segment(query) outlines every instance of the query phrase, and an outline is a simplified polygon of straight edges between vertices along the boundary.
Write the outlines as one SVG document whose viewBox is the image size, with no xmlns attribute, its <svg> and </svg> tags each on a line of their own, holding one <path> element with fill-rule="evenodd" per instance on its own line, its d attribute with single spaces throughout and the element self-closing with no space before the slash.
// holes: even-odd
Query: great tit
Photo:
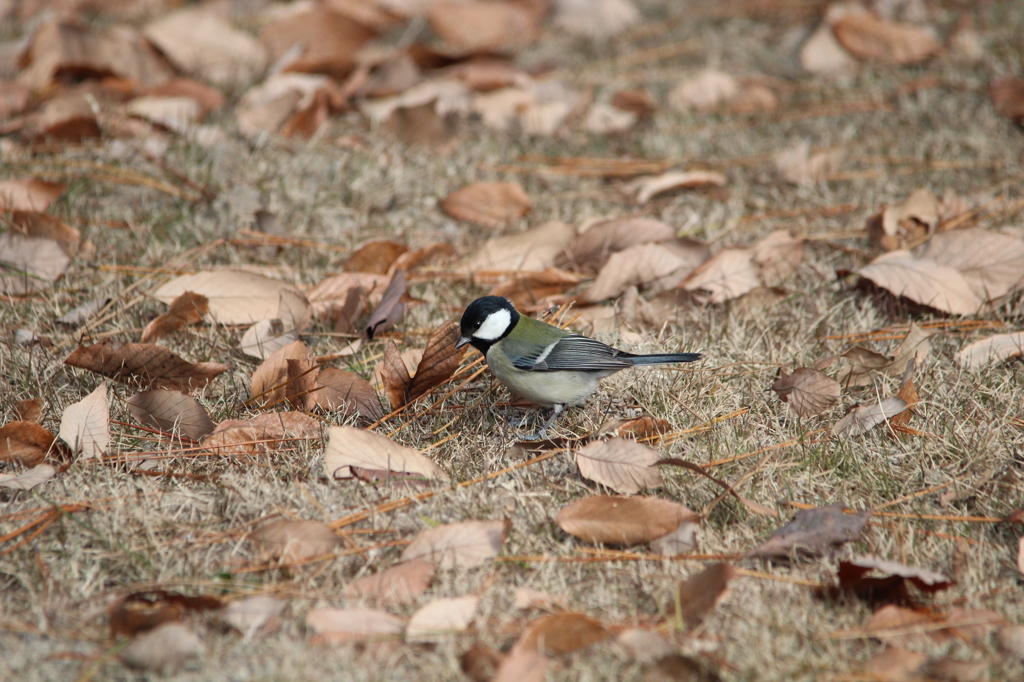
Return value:
<svg viewBox="0 0 1024 682">
<path fill-rule="evenodd" d="M 623 369 L 636 366 L 692 362 L 702 357 L 699 353 L 637 355 L 616 349 L 593 339 L 574 334 L 541 321 L 522 316 L 508 299 L 497 296 L 486 296 L 473 301 L 464 312 L 460 325 L 461 338 L 455 343 L 457 348 L 470 344 L 484 354 L 489 368 L 495 377 L 515 394 L 537 405 L 554 408 L 552 416 L 531 440 L 544 438 L 549 427 L 566 406 L 581 404 L 599 388 L 599 380 Z"/>
</svg>

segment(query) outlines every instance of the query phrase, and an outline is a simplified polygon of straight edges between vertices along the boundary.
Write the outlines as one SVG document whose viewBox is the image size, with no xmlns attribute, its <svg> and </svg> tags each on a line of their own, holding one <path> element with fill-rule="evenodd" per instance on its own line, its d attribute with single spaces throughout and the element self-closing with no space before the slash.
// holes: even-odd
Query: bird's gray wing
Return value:
<svg viewBox="0 0 1024 682">
<path fill-rule="evenodd" d="M 547 372 L 558 371 L 612 371 L 632 366 L 632 361 L 618 356 L 620 351 L 593 339 L 575 335 L 568 335 L 541 349 L 517 357 L 512 361 L 515 367 L 522 370 Z"/>
</svg>

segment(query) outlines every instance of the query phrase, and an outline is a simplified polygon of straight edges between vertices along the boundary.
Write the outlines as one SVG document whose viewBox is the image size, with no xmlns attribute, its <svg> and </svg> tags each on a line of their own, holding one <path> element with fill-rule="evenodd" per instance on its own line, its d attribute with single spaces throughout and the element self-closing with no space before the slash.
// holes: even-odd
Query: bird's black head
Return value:
<svg viewBox="0 0 1024 682">
<path fill-rule="evenodd" d="M 484 353 L 494 343 L 508 335 L 519 321 L 520 315 L 508 299 L 497 296 L 486 296 L 476 300 L 468 306 L 461 319 L 460 327 L 461 337 L 455 347 L 460 347 L 468 343 Z"/>
</svg>

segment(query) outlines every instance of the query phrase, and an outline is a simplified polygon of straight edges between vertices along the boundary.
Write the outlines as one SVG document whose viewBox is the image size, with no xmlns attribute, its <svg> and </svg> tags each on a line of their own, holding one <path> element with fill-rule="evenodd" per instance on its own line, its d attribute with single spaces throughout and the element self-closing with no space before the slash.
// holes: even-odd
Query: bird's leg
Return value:
<svg viewBox="0 0 1024 682">
<path fill-rule="evenodd" d="M 560 404 L 553 405 L 553 412 L 551 416 L 537 433 L 531 436 L 524 437 L 523 440 L 530 441 L 537 441 L 545 438 L 548 429 L 563 410 L 564 406 Z"/>
</svg>

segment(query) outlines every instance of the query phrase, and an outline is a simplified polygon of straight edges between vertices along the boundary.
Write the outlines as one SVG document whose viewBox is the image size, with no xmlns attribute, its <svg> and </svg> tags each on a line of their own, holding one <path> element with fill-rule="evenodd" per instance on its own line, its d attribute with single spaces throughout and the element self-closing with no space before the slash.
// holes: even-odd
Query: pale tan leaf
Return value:
<svg viewBox="0 0 1024 682">
<path fill-rule="evenodd" d="M 223 325 L 250 324 L 279 316 L 283 291 L 301 297 L 300 292 L 291 284 L 254 273 L 231 270 L 218 270 L 178 276 L 157 288 L 152 294 L 155 298 L 169 304 L 186 291 L 208 297 L 210 319 Z"/>
<path fill-rule="evenodd" d="M 344 593 L 346 598 L 353 599 L 378 600 L 382 605 L 397 606 L 413 602 L 425 592 L 434 576 L 436 568 L 434 563 L 420 557 L 394 565 L 379 573 L 355 580 L 347 586 Z"/>
<path fill-rule="evenodd" d="M 320 640 L 330 642 L 343 642 L 371 638 L 375 640 L 400 637 L 405 625 L 400 619 L 385 612 L 359 608 L 338 609 L 334 608 L 317 608 L 309 611 L 305 620 L 306 626 L 319 635 Z"/>
<path fill-rule="evenodd" d="M 401 560 L 406 561 L 416 558 L 425 558 L 433 562 L 442 570 L 452 570 L 456 568 L 472 568 L 488 562 L 500 552 L 507 528 L 505 521 L 468 521 L 448 524 L 425 530 L 418 534 L 402 553 Z"/>
<path fill-rule="evenodd" d="M 194 397 L 175 391 L 158 389 L 139 393 L 126 400 L 129 411 L 142 424 L 166 433 L 180 434 L 193 440 L 198 440 L 215 430 L 215 426 L 205 408 Z"/>
<path fill-rule="evenodd" d="M 248 138 L 258 140 L 266 134 L 279 133 L 287 137 L 295 134 L 312 135 L 322 122 L 319 115 L 324 112 L 332 81 L 326 76 L 297 73 L 276 73 L 257 86 L 250 88 L 239 101 L 235 109 L 235 116 L 239 131 Z"/>
<path fill-rule="evenodd" d="M 867 265 L 857 270 L 858 274 L 897 296 L 903 296 L 915 302 L 952 314 L 971 315 L 979 311 L 984 301 L 975 294 L 970 285 L 960 272 L 953 267 L 941 264 L 930 258 L 921 258 L 904 249 L 883 254 Z"/>
<path fill-rule="evenodd" d="M 358 291 L 357 296 L 369 295 L 376 290 L 378 297 L 390 280 L 390 276 L 366 273 L 341 273 L 326 278 L 305 293 L 312 306 L 313 313 L 317 318 L 334 317 L 337 312 L 346 308 L 353 291 Z"/>
<path fill-rule="evenodd" d="M 29 490 L 51 479 L 56 473 L 56 469 L 48 464 L 39 464 L 18 474 L 0 473 L 0 488 L 6 488 L 12 490 Z"/>
<path fill-rule="evenodd" d="M 654 497 L 616 497 L 597 495 L 581 499 L 561 509 L 556 518 L 558 525 L 566 532 L 588 542 L 629 546 L 646 543 L 672 532 L 684 521 L 699 521 L 700 516 L 678 503 Z"/>
<path fill-rule="evenodd" d="M 250 395 L 252 399 L 257 399 L 258 404 L 263 405 L 277 404 L 284 400 L 287 394 L 286 385 L 288 378 L 288 360 L 297 360 L 307 362 L 312 361 L 312 354 L 302 341 L 296 341 L 279 349 L 272 354 L 253 372 Z"/>
<path fill-rule="evenodd" d="M 110 440 L 109 425 L 109 411 L 107 403 L 108 390 L 105 381 L 82 400 L 67 407 L 62 416 L 58 436 L 67 443 L 74 454 L 79 454 L 85 459 L 100 457 L 105 451 Z"/>
<path fill-rule="evenodd" d="M 639 11 L 631 0 L 557 0 L 554 25 L 571 34 L 598 39 L 609 38 L 639 23 L 641 16 Z"/>
<path fill-rule="evenodd" d="M 782 373 L 778 380 L 771 387 L 783 402 L 788 402 L 795 413 L 801 417 L 814 416 L 823 412 L 832 407 L 839 399 L 841 392 L 840 383 L 820 371 L 812 368 L 798 368 L 791 374 Z"/>
<path fill-rule="evenodd" d="M 144 670 L 149 670 L 164 674 L 172 673 L 185 665 L 190 659 L 197 658 L 203 653 L 204 647 L 201 640 L 192 630 L 182 623 L 170 622 L 163 624 L 148 632 L 139 635 L 120 651 L 119 656 L 122 662 L 129 667 Z"/>
<path fill-rule="evenodd" d="M 702 170 L 691 170 L 689 171 L 669 171 L 659 175 L 639 178 L 629 184 L 630 189 L 635 192 L 636 199 L 640 204 L 644 204 L 657 195 L 674 190 L 710 187 L 723 187 L 728 181 L 724 174 L 716 171 Z"/>
<path fill-rule="evenodd" d="M 897 349 L 896 353 L 891 363 L 882 369 L 888 376 L 902 376 L 911 362 L 916 361 L 919 365 L 927 357 L 931 349 L 930 339 L 937 333 L 924 330 L 915 323 L 911 323 L 908 333 Z"/>
<path fill-rule="evenodd" d="M 575 237 L 575 230 L 569 225 L 559 221 L 551 221 L 517 234 L 489 239 L 478 252 L 464 261 L 461 267 L 470 271 L 490 269 L 511 271 L 518 270 L 541 270 L 553 266 L 557 257 Z"/>
<path fill-rule="evenodd" d="M 1011 357 L 1019 357 L 1024 355 L 1024 331 L 1005 334 L 994 335 L 967 345 L 954 356 L 955 361 L 961 366 L 967 369 L 975 370 L 990 364 L 1000 362 Z"/>
<path fill-rule="evenodd" d="M 34 467 L 42 462 L 54 445 L 56 438 L 49 430 L 36 423 L 24 421 L 14 421 L 0 427 L 0 461 L 7 462 L 17 462 L 27 467 Z"/>
<path fill-rule="evenodd" d="M 42 290 L 58 279 L 69 266 L 71 259 L 57 242 L 47 239 L 25 236 L 12 231 L 0 235 L 0 292 L 18 295 Z"/>
<path fill-rule="evenodd" d="M 319 522 L 309 520 L 305 521 L 279 520 L 263 525 L 249 535 L 249 539 L 259 554 L 259 562 L 279 562 L 285 564 L 294 563 L 331 553 L 339 546 L 340 539 L 329 526 Z"/>
<path fill-rule="evenodd" d="M 629 217 L 602 221 L 590 225 L 566 247 L 558 262 L 560 266 L 571 265 L 575 268 L 582 268 L 596 272 L 604 265 L 612 254 L 635 245 L 670 241 L 675 235 L 675 229 L 662 221 L 644 217 Z"/>
<path fill-rule="evenodd" d="M 830 436 L 855 436 L 863 434 L 876 426 L 902 412 L 908 407 L 903 399 L 896 397 L 890 397 L 881 400 L 881 401 L 855 407 L 842 418 L 834 424 L 829 433 Z"/>
<path fill-rule="evenodd" d="M 896 646 L 911 646 L 916 648 L 932 642 L 949 640 L 949 631 L 935 628 L 936 621 L 930 614 L 910 608 L 889 604 L 876 611 L 863 626 L 865 632 L 884 643 Z"/>
<path fill-rule="evenodd" d="M 759 268 L 761 281 L 768 286 L 776 286 L 796 272 L 797 268 L 803 261 L 805 253 L 805 240 L 794 236 L 785 230 L 778 230 L 760 240 L 752 246 L 753 254 L 752 260 Z"/>
<path fill-rule="evenodd" d="M 926 60 L 938 53 L 941 47 L 933 32 L 927 29 L 909 24 L 886 21 L 868 12 L 849 12 L 833 23 L 832 30 L 836 38 L 843 47 L 855 56 L 863 60 L 889 62 L 902 65 L 918 63 Z"/>
<path fill-rule="evenodd" d="M 452 217 L 492 228 L 499 228 L 528 214 L 532 208 L 532 203 L 528 195 L 518 183 L 510 182 L 477 182 L 466 186 L 450 194 L 439 202 L 440 207 Z"/>
<path fill-rule="evenodd" d="M 718 252 L 709 260 L 697 268 L 684 279 L 680 287 L 688 291 L 708 291 L 708 301 L 712 303 L 721 303 L 740 296 L 760 286 L 761 282 L 753 260 L 754 250 L 747 248 L 725 248 Z"/>
<path fill-rule="evenodd" d="M 868 661 L 864 671 L 880 682 L 900 682 L 906 680 L 922 679 L 916 674 L 928 660 L 928 655 L 893 646 L 887 646 L 882 652 L 876 655 Z"/>
<path fill-rule="evenodd" d="M 87 258 L 95 254 L 95 247 L 89 242 L 83 242 L 80 231 L 61 220 L 48 214 L 34 211 L 15 211 L 8 217 L 12 233 L 19 234 L 28 237 L 46 239 L 56 242 L 69 257 L 73 258 L 81 252 L 83 247 L 91 249 L 91 254 L 86 254 Z"/>
<path fill-rule="evenodd" d="M 413 449 L 398 444 L 386 437 L 366 430 L 350 427 L 331 427 L 328 432 L 329 438 L 324 457 L 325 473 L 329 479 L 352 478 L 350 467 L 355 466 L 367 469 L 390 471 L 401 474 L 412 474 L 433 480 L 448 480 L 448 476 L 430 459 Z"/>
<path fill-rule="evenodd" d="M 741 87 L 739 81 L 733 76 L 721 70 L 712 68 L 706 68 L 682 78 L 669 93 L 668 101 L 671 106 L 684 111 L 694 109 L 700 111 L 711 111 L 728 102 L 738 95 Z"/>
<path fill-rule="evenodd" d="M 519 4 L 494 0 L 467 0 L 463 2 L 454 2 L 450 0 L 440 0 L 427 6 L 427 16 L 433 30 L 444 42 L 465 53 L 493 53 L 520 48 L 532 42 L 536 36 L 540 16 L 535 16 L 526 3 Z"/>
<path fill-rule="evenodd" d="M 810 143 L 805 140 L 800 142 L 796 146 L 777 153 L 774 158 L 776 167 L 784 179 L 792 184 L 804 186 L 817 184 L 826 181 L 831 174 L 837 172 L 846 154 L 845 149 L 838 149 L 811 154 Z"/>
<path fill-rule="evenodd" d="M 259 630 L 267 626 L 281 614 L 287 605 L 287 600 L 266 595 L 258 595 L 232 602 L 220 612 L 223 619 L 242 633 L 246 638 L 250 638 Z"/>
<path fill-rule="evenodd" d="M 567 612 L 542 617 L 534 621 L 522 634 L 516 646 L 550 655 L 562 655 L 588 647 L 609 637 L 611 633 L 601 622 L 582 613 Z"/>
<path fill-rule="evenodd" d="M 436 642 L 466 630 L 474 619 L 479 601 L 479 597 L 470 595 L 458 598 L 441 598 L 433 600 L 416 611 L 410 618 L 406 627 L 405 638 L 407 642 L 413 643 Z"/>
<path fill-rule="evenodd" d="M 247 329 L 240 340 L 238 350 L 248 356 L 263 360 L 266 360 L 283 348 L 299 341 L 299 333 L 291 324 L 286 324 L 279 318 L 260 320 Z"/>
<path fill-rule="evenodd" d="M 884 236 L 877 240 L 887 251 L 903 247 L 909 242 L 933 232 L 939 221 L 939 202 L 932 192 L 924 187 L 914 191 L 901 203 L 885 208 L 881 214 L 880 225 Z"/>
<path fill-rule="evenodd" d="M 322 74 L 328 74 L 340 79 L 349 74 L 357 65 L 357 51 L 376 36 L 376 31 L 352 17 L 338 11 L 329 4 L 292 5 L 290 12 L 284 12 L 267 22 L 260 31 L 260 40 L 269 48 L 272 60 L 285 66 L 288 71 Z"/>
<path fill-rule="evenodd" d="M 368 381 L 351 372 L 335 368 L 323 368 L 316 377 L 317 387 L 311 395 L 313 404 L 311 408 L 329 411 L 343 410 L 346 414 L 357 414 L 367 421 L 376 421 L 383 416 L 380 400 Z"/>
<path fill-rule="evenodd" d="M 0 212 L 27 211 L 44 212 L 63 194 L 67 184 L 52 183 L 34 178 L 15 178 L 0 181 Z"/>
<path fill-rule="evenodd" d="M 151 321 L 143 330 L 141 338 L 142 343 L 149 342 L 178 330 L 188 325 L 199 323 L 209 311 L 209 302 L 206 296 L 192 292 L 186 291 L 175 298 L 171 303 L 168 311 Z"/>
<path fill-rule="evenodd" d="M 961 274 L 976 297 L 984 301 L 993 301 L 1024 286 L 1024 239 L 981 228 L 964 230 L 952 230 L 936 234 L 925 244 L 913 253 L 922 260 L 931 259 L 943 265 L 954 268 Z"/>
<path fill-rule="evenodd" d="M 199 122 L 201 109 L 200 103 L 194 99 L 187 97 L 162 97 L 149 95 L 133 98 L 126 106 L 127 113 L 163 127 L 171 131 L 181 134 L 186 133 Z"/>
<path fill-rule="evenodd" d="M 576 452 L 576 462 L 583 477 L 610 488 L 616 492 L 629 494 L 636 493 L 643 489 L 662 486 L 661 471 L 652 465 L 660 459 L 660 454 L 652 448 L 632 440 L 617 438 L 612 439 L 596 441 Z"/>
<path fill-rule="evenodd" d="M 321 424 L 317 419 L 298 412 L 271 412 L 256 416 L 248 420 L 226 420 L 219 423 L 213 433 L 202 440 L 203 448 L 222 456 L 233 456 L 242 457 L 258 455 L 297 446 L 303 441 L 320 438 Z"/>
<path fill-rule="evenodd" d="M 692 249 L 671 242 L 638 244 L 612 254 L 602 268 L 594 282 L 581 296 L 585 302 L 597 302 L 619 296 L 631 286 L 651 286 L 657 289 L 663 289 L 673 285 L 690 273 L 699 265 L 705 254 L 701 248 Z"/>
<path fill-rule="evenodd" d="M 633 112 L 625 111 L 607 103 L 595 102 L 589 108 L 586 115 L 580 125 L 581 129 L 587 132 L 602 135 L 624 132 L 632 128 L 639 120 L 639 116 Z"/>
<path fill-rule="evenodd" d="M 699 524 L 685 520 L 673 532 L 655 539 L 650 542 L 651 551 L 655 554 L 668 557 L 677 556 L 695 551 L 698 547 L 698 534 L 700 530 Z"/>
<path fill-rule="evenodd" d="M 625 658 L 643 663 L 648 663 L 666 656 L 680 652 L 680 647 L 655 630 L 636 628 L 631 628 L 620 631 L 616 636 L 614 643 L 614 650 L 618 653 L 624 654 Z"/>
<path fill-rule="evenodd" d="M 544 682 L 547 678 L 547 658 L 535 648 L 515 646 L 502 661 L 490 682 Z"/>
</svg>

